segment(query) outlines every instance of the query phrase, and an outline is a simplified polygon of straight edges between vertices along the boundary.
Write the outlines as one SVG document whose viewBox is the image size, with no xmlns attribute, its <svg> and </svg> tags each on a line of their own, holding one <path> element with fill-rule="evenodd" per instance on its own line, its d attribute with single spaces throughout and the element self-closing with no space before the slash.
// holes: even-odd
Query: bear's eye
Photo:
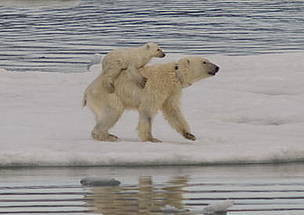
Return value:
<svg viewBox="0 0 304 215">
<path fill-rule="evenodd" d="M 157 50 L 157 51 L 161 51 L 159 47 Z"/>
<path fill-rule="evenodd" d="M 203 61 L 203 64 L 207 64 L 207 62 L 205 61 Z"/>
</svg>

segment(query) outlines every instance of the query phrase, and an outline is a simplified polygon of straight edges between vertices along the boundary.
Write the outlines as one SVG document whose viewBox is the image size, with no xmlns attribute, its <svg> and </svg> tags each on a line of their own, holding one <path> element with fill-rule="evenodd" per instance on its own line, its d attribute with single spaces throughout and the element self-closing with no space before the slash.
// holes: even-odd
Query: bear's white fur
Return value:
<svg viewBox="0 0 304 215">
<path fill-rule="evenodd" d="M 123 48 L 115 49 L 111 51 L 103 58 L 102 63 L 102 67 L 103 85 L 109 93 L 114 93 L 114 82 L 115 80 L 123 70 L 128 70 L 129 72 L 130 79 L 136 82 L 139 86 L 144 87 L 146 81 L 142 75 L 137 71 L 142 67 L 148 63 L 153 57 L 157 57 L 161 58 L 165 56 L 164 52 L 160 48 L 158 44 L 150 42 L 143 45 L 144 46 L 129 48 Z"/>
<path fill-rule="evenodd" d="M 153 137 L 151 131 L 152 120 L 156 113 L 161 110 L 171 126 L 186 138 L 192 140 L 197 138 L 191 134 L 190 129 L 180 109 L 180 100 L 183 87 L 188 86 L 197 81 L 215 75 L 220 68 L 206 59 L 196 56 L 190 56 L 181 59 L 176 62 L 147 66 L 143 67 L 140 72 L 147 78 L 146 85 L 144 89 L 139 88 L 135 83 L 129 80 L 128 71 L 123 71 L 114 83 L 115 87 L 115 92 L 111 94 L 99 86 L 103 76 L 96 79 L 86 90 L 84 96 L 83 105 L 87 104 L 96 116 L 96 125 L 92 132 L 92 137 L 97 140 L 104 141 L 115 141 L 119 138 L 107 132 L 113 127 L 120 117 L 124 110 L 129 109 L 134 109 L 139 111 L 139 119 L 138 128 L 139 136 L 142 141 L 147 141 L 158 142 L 159 140 Z"/>
</svg>

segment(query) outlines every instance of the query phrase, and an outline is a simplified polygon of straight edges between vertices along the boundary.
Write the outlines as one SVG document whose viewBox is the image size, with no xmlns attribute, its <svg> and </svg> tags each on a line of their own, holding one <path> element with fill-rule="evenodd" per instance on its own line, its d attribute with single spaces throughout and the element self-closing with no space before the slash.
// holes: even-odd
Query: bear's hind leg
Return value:
<svg viewBox="0 0 304 215">
<path fill-rule="evenodd" d="M 123 112 L 123 110 L 111 109 L 109 108 L 101 114 L 98 114 L 97 117 L 97 123 L 91 133 L 92 137 L 96 140 L 103 141 L 108 141 L 112 142 L 117 141 L 120 139 L 118 137 L 114 135 L 109 133 L 108 130 L 114 126 L 115 124 L 119 119 Z"/>
</svg>

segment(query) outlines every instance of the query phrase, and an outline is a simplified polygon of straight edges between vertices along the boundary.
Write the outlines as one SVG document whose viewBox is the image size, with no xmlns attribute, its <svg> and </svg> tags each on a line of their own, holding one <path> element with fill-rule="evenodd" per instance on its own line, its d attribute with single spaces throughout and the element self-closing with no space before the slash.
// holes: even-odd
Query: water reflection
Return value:
<svg viewBox="0 0 304 215">
<path fill-rule="evenodd" d="M 185 211 L 183 200 L 183 191 L 188 182 L 188 177 L 177 177 L 170 180 L 166 183 L 161 185 L 153 183 L 152 177 L 139 177 L 138 185 L 134 186 L 106 187 L 95 187 L 90 189 L 92 193 L 85 198 L 90 199 L 89 204 L 92 207 L 93 211 L 99 214 L 110 215 L 120 215 L 124 214 L 141 215 L 163 215 L 163 209 L 166 205 L 170 205 L 170 207 L 174 208 L 178 211 Z M 187 212 L 181 212 L 177 214 L 188 214 Z"/>
</svg>

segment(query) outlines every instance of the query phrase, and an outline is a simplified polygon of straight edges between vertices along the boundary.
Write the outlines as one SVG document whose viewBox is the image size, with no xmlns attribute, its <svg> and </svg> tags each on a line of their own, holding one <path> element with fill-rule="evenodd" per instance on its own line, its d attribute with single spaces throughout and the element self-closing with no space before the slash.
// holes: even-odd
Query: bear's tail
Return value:
<svg viewBox="0 0 304 215">
<path fill-rule="evenodd" d="M 82 107 L 84 108 L 87 104 L 87 95 L 85 91 L 82 101 Z"/>
</svg>

